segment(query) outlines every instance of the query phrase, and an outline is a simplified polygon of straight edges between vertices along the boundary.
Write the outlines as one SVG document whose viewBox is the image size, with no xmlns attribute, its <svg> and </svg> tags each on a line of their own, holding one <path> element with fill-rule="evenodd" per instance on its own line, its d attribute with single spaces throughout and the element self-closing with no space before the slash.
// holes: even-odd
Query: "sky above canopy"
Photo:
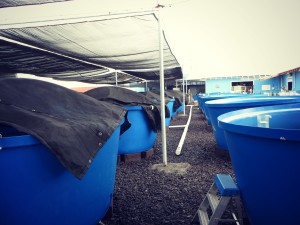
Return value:
<svg viewBox="0 0 300 225">
<path fill-rule="evenodd" d="M 162 10 L 163 28 L 171 49 L 181 65 L 186 79 L 197 79 L 210 77 L 233 76 L 241 76 L 275 74 L 300 66 L 300 39 L 299 18 L 300 0 L 225 0 L 166 0 L 162 1 L 152 0 L 74 0 L 66 2 L 47 4 L 35 6 L 26 6 L 1 9 L 0 20 L 0 27 L 7 24 L 48 19 L 53 20 L 60 18 L 69 18 L 81 16 L 120 13 L 128 11 L 143 11 L 153 9 L 158 3 L 167 6 Z"/>
</svg>

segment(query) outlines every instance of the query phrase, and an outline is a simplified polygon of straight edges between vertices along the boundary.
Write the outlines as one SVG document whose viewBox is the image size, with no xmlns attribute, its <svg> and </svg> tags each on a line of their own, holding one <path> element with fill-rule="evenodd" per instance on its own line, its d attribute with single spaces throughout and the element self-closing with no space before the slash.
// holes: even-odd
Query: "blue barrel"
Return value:
<svg viewBox="0 0 300 225">
<path fill-rule="evenodd" d="M 202 101 L 203 97 L 208 96 L 207 94 L 199 94 L 197 95 L 198 107 L 201 111 L 203 114 L 203 105 L 202 107 L 203 102 Z"/>
<path fill-rule="evenodd" d="M 176 114 L 175 115 L 180 112 L 183 112 L 184 110 L 184 102 L 182 102 L 181 106 L 176 110 Z"/>
<path fill-rule="evenodd" d="M 300 180 L 298 177 L 300 173 L 299 158 L 300 160 L 300 119 L 300 103 L 295 104 L 291 104 L 262 107 L 248 109 L 235 111 L 218 116 L 219 126 L 224 130 L 227 141 L 237 183 L 238 187 L 240 188 L 242 200 L 251 225 L 281 225 L 285 224 L 292 225 L 298 225 L 299 221 L 300 207 L 299 209 L 300 195 L 298 188 L 300 185 Z"/>
<path fill-rule="evenodd" d="M 176 99 L 170 99 L 170 101 L 166 104 L 169 110 L 170 114 L 170 116 L 166 118 L 165 117 L 166 126 L 169 126 L 170 125 L 173 112 L 173 108 L 175 100 Z"/>
<path fill-rule="evenodd" d="M 5 128 L 1 127 L 0 132 L 3 136 L 0 139 L 0 200 L 0 225 L 33 225 L 37 224 L 50 225 L 95 225 L 103 218 L 110 206 L 113 194 L 116 170 L 117 155 L 119 139 L 120 128 L 116 129 L 113 134 L 97 154 L 84 177 L 80 181 L 66 169 L 61 164 L 52 152 L 33 136 L 18 132 L 11 128 Z"/>
<path fill-rule="evenodd" d="M 206 119 L 208 124 L 211 125 L 211 121 L 210 118 L 206 104 L 207 101 L 215 100 L 220 99 L 228 98 L 232 98 L 244 96 L 244 94 L 216 94 L 218 95 L 214 95 L 200 96 L 201 108 L 204 115 Z"/>
<path fill-rule="evenodd" d="M 120 138 L 119 149 L 118 154 L 131 154 L 138 153 L 146 151 L 150 149 L 154 146 L 157 134 L 153 129 L 150 124 L 150 122 L 145 112 L 141 106 L 122 106 L 128 110 L 128 114 L 127 117 L 131 124 L 131 126 L 126 132 L 122 134 Z"/>
<path fill-rule="evenodd" d="M 223 130 L 219 128 L 217 117 L 225 113 L 233 111 L 242 109 L 262 106 L 275 105 L 294 103 L 300 102 L 300 98 L 295 96 L 284 96 L 272 97 L 274 96 L 265 97 L 261 96 L 255 97 L 252 97 L 245 98 L 236 98 L 215 100 L 206 102 L 207 109 L 210 116 L 211 121 L 213 129 L 214 136 L 218 147 L 226 151 L 228 150 L 226 141 Z"/>
</svg>

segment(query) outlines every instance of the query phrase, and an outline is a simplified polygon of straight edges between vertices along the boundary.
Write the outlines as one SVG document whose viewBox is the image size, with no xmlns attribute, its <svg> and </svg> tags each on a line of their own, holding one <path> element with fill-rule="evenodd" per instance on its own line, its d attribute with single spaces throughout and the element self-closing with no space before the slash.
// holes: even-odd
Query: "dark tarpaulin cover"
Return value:
<svg viewBox="0 0 300 225">
<path fill-rule="evenodd" d="M 181 91 L 175 90 L 165 90 L 165 92 L 167 96 L 176 98 L 182 103 L 180 103 L 181 105 L 184 101 L 186 105 L 187 103 L 188 105 L 188 99 L 189 98 L 185 97 L 185 101 L 183 100 L 184 98 L 183 93 Z"/>
<path fill-rule="evenodd" d="M 159 94 L 149 91 L 145 92 L 139 92 L 142 94 L 151 99 L 155 102 L 157 102 L 157 104 L 160 104 L 161 100 L 160 99 L 160 94 Z M 170 97 L 165 96 L 165 103 L 167 104 L 171 99 L 172 98 L 168 98 Z"/>
<path fill-rule="evenodd" d="M 180 97 L 177 94 L 176 96 L 170 92 L 166 90 L 165 91 L 165 97 L 171 98 L 175 100 L 174 104 L 173 105 L 173 110 L 174 112 L 177 111 L 178 108 L 181 107 L 182 103 L 181 101 L 182 101 Z M 153 90 L 151 91 L 157 94 L 160 94 L 160 91 L 158 90 Z"/>
<path fill-rule="evenodd" d="M 126 110 L 107 102 L 101 102 L 81 93 L 76 92 L 55 84 L 37 80 L 16 78 L 7 78 L 5 79 L 0 79 L 0 124 L 11 126 L 22 132 L 27 133 L 37 138 L 53 152 L 62 164 L 64 166 L 79 179 L 84 176 L 98 151 L 105 144 L 124 117 Z"/>
<path fill-rule="evenodd" d="M 104 86 L 102 87 L 98 87 L 85 92 L 85 94 L 90 96 L 100 101 L 107 101 L 120 106 L 130 105 L 135 106 L 142 106 L 148 117 L 152 128 L 156 131 L 160 129 L 161 127 L 160 107 L 151 99 L 140 93 L 124 88 L 113 86 Z"/>
<path fill-rule="evenodd" d="M 32 5 L 48 3 L 58 2 L 67 1 L 71 1 L 69 0 L 1 0 L 0 3 L 0 8 L 7 7 L 11 7 L 27 5 Z"/>
</svg>

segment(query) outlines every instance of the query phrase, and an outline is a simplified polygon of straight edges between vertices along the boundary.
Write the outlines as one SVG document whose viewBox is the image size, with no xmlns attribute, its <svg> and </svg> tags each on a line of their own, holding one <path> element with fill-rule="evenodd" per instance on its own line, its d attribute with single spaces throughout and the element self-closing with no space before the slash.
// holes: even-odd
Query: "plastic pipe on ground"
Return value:
<svg viewBox="0 0 300 225">
<path fill-rule="evenodd" d="M 188 129 L 191 119 L 193 105 L 191 106 L 190 107 L 190 111 L 188 120 L 186 125 L 179 143 L 177 148 L 176 151 L 176 155 L 180 155 L 181 153 L 182 147 L 187 133 Z"/>
</svg>

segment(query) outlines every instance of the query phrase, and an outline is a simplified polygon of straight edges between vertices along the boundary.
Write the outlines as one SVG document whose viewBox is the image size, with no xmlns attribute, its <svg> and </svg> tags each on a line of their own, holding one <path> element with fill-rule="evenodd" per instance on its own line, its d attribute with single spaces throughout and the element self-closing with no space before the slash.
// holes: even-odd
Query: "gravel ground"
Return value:
<svg viewBox="0 0 300 225">
<path fill-rule="evenodd" d="M 182 150 L 181 155 L 177 156 L 175 152 L 182 134 L 184 128 L 167 128 L 167 145 L 168 167 L 173 167 L 174 164 L 179 167 L 171 171 L 160 171 L 162 161 L 161 140 L 161 134 L 158 133 L 156 142 L 154 148 L 154 154 L 149 158 L 136 162 L 120 162 L 117 168 L 114 198 L 113 201 L 113 216 L 101 222 L 106 225 L 173 225 L 190 224 L 201 202 L 211 185 L 215 174 L 220 173 L 225 173 L 233 176 L 233 169 L 228 155 L 221 155 L 215 149 L 215 140 L 210 128 L 206 123 L 199 109 L 196 105 L 193 109 L 192 117 L 188 132 Z M 187 123 L 189 109 L 188 107 L 186 116 L 182 116 L 178 115 L 172 120 L 171 125 L 183 125 Z"/>
</svg>

